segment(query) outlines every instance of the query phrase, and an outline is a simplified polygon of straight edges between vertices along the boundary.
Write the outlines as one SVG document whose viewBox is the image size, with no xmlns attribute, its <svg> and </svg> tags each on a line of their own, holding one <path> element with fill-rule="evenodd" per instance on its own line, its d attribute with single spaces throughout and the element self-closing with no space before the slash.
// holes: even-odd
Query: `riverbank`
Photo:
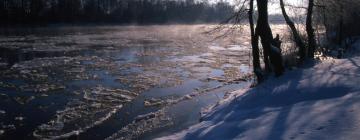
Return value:
<svg viewBox="0 0 360 140">
<path fill-rule="evenodd" d="M 233 92 L 232 96 L 222 101 L 213 107 L 202 117 L 202 121 L 186 130 L 176 134 L 158 139 L 229 139 L 256 140 L 299 139 L 339 139 L 350 140 L 360 138 L 360 107 L 360 88 L 357 83 L 360 83 L 360 56 L 354 56 L 343 59 L 326 60 L 325 62 L 310 65 L 306 68 L 287 71 L 285 75 L 279 78 L 271 78 L 257 87 L 244 89 Z M 360 46 L 356 45 L 354 52 Z"/>
</svg>

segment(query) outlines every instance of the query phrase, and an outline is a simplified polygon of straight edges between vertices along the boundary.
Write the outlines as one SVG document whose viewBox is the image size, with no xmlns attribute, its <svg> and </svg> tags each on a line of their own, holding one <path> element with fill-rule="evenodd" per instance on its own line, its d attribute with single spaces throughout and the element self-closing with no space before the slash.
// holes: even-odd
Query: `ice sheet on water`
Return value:
<svg viewBox="0 0 360 140">
<path fill-rule="evenodd" d="M 0 93 L 0 98 L 1 100 L 5 100 L 9 98 L 9 96 L 8 95 L 4 93 Z M 0 85 L 0 87 L 1 87 L 1 86 Z"/>
<path fill-rule="evenodd" d="M 48 84 L 44 83 L 46 84 L 29 84 L 20 86 L 21 91 L 32 91 L 38 93 L 42 93 L 52 91 L 60 90 L 65 89 L 65 86 L 58 84 Z"/>
<path fill-rule="evenodd" d="M 16 130 L 16 129 L 15 125 L 11 124 L 6 125 L 2 124 L 1 124 L 0 128 L 6 130 Z"/>
<path fill-rule="evenodd" d="M 22 105 L 24 105 L 30 102 L 35 99 L 35 96 L 15 96 L 17 97 L 13 97 L 13 100 L 19 104 Z"/>
<path fill-rule="evenodd" d="M 20 62 L 14 65 L 9 69 L 3 70 L 0 74 L 0 78 L 21 81 L 16 84 L 10 82 L 0 81 L 0 88 L 13 89 L 22 92 L 28 92 L 41 93 L 46 94 L 55 91 L 60 91 L 65 89 L 66 87 L 64 83 L 68 81 L 83 80 L 95 80 L 99 79 L 99 76 L 91 72 L 91 70 L 98 69 L 104 69 L 106 70 L 113 69 L 114 65 L 111 61 L 106 58 L 101 58 L 94 56 L 80 56 L 76 57 L 63 57 L 41 58 L 37 58 L 32 60 Z M 94 62 L 89 64 L 84 64 L 85 61 L 89 61 Z"/>
<path fill-rule="evenodd" d="M 200 89 L 201 88 L 196 88 L 196 91 L 194 91 L 191 93 L 184 95 L 180 97 L 174 97 L 158 98 L 154 98 L 146 99 L 144 102 L 144 106 L 147 107 L 160 106 L 164 106 L 176 104 L 182 101 L 194 99 L 192 98 L 196 97 L 210 93 L 210 92 L 221 88 L 227 85 L 228 84 L 232 84 L 236 83 L 249 81 L 254 78 L 252 73 L 248 73 L 241 76 L 233 77 L 231 78 L 233 79 L 226 80 L 228 79 L 223 79 L 215 77 L 212 77 L 205 79 L 211 81 L 211 80 L 215 80 L 221 82 L 221 84 L 211 87 Z M 229 95 L 225 95 L 225 97 L 227 96 Z"/>
<path fill-rule="evenodd" d="M 70 101 L 67 105 L 61 104 L 66 107 L 57 113 L 49 122 L 38 127 L 34 134 L 41 138 L 51 138 L 66 137 L 83 132 L 113 115 L 117 108 L 136 97 L 138 93 L 142 93 L 152 88 L 166 88 L 181 85 L 189 79 L 203 79 L 211 75 L 213 69 L 219 69 L 219 71 L 226 71 L 225 75 L 220 75 L 221 78 L 228 77 L 224 82 L 232 76 L 240 74 L 234 69 L 223 67 L 237 67 L 244 62 L 238 58 L 249 54 L 239 51 L 239 46 L 227 46 L 235 43 L 239 38 L 224 39 L 224 41 L 215 41 L 216 47 L 210 47 L 208 35 L 200 34 L 204 29 L 197 27 L 189 30 L 188 26 L 174 26 L 134 27 L 112 27 L 104 33 L 92 28 L 91 33 L 73 34 L 65 35 L 61 33 L 54 36 L 43 36 L 9 37 L 0 39 L 1 46 L 8 46 L 27 51 L 45 51 L 50 52 L 70 50 L 83 47 L 84 54 L 70 55 L 59 55 L 64 57 L 36 58 L 32 60 L 18 63 L 9 71 L 0 72 L 0 77 L 5 79 L 24 80 L 24 86 L 6 84 L 0 85 L 10 87 L 27 87 L 22 89 L 53 92 L 54 87 L 66 87 L 65 92 L 72 92 L 73 88 L 83 88 L 82 85 L 60 85 L 78 80 L 94 82 L 104 84 L 114 78 L 119 83 L 114 83 L 131 91 L 112 89 L 101 87 L 97 87 L 87 90 L 74 92 L 77 99 L 80 95 L 82 99 Z M 169 99 L 162 103 L 164 105 L 173 104 L 184 101 L 219 87 L 214 88 L 204 89 L 195 93 Z M 146 122 L 157 121 L 155 116 L 152 114 L 127 127 L 132 130 L 123 131 L 132 135 Z M 38 93 L 33 96 L 21 96 L 17 101 L 22 104 L 30 103 L 34 97 L 40 96 Z M 94 74 L 98 74 L 101 79 L 97 80 Z M 44 96 L 51 95 L 47 93 L 39 93 Z M 217 51 L 216 48 L 222 50 L 232 50 L 230 51 Z M 105 79 L 110 75 L 111 79 Z"/>
<path fill-rule="evenodd" d="M 52 58 L 38 58 L 33 60 L 21 62 L 21 63 L 16 64 L 13 66 L 11 67 L 14 69 L 24 70 L 33 68 L 42 67 L 49 67 L 60 66 L 68 64 L 76 60 L 75 58 L 71 57 L 56 57 Z M 37 65 L 34 65 L 35 64 Z"/>
<path fill-rule="evenodd" d="M 108 119 L 117 112 L 117 110 L 121 108 L 124 103 L 129 102 L 139 94 L 125 90 L 121 89 L 116 89 L 106 88 L 102 86 L 98 86 L 87 90 L 82 90 L 83 98 L 76 100 L 70 101 L 67 105 L 65 109 L 57 112 L 54 118 L 47 123 L 39 126 L 33 133 L 34 136 L 40 139 L 51 139 L 64 138 L 81 133 L 93 127 L 101 124 Z"/>
<path fill-rule="evenodd" d="M 171 119 L 171 118 L 166 115 L 165 109 L 161 109 L 160 111 L 154 112 L 148 114 L 140 115 L 131 123 L 124 127 L 120 130 L 111 136 L 105 139 L 108 140 L 122 140 L 137 139 L 138 137 L 146 132 L 148 132 L 157 128 L 160 128 L 172 125 L 173 123 Z"/>
<path fill-rule="evenodd" d="M 13 119 L 17 121 L 21 121 L 25 120 L 25 117 L 19 116 L 17 117 L 16 117 Z"/>
<path fill-rule="evenodd" d="M 0 61 L 0 69 L 4 69 L 7 68 L 8 64 L 9 63 L 1 62 Z M 0 60 L 1 61 L 1 57 Z"/>
<path fill-rule="evenodd" d="M 176 86 L 181 84 L 183 81 L 180 74 L 175 71 L 160 69 L 164 67 L 161 67 L 153 65 L 148 65 L 150 66 L 138 66 L 145 69 L 140 73 L 132 73 L 125 75 L 118 75 L 116 79 L 116 81 L 122 84 L 129 85 L 132 91 L 139 93 L 141 93 L 155 87 L 162 87 L 160 88 L 171 87 Z"/>
</svg>

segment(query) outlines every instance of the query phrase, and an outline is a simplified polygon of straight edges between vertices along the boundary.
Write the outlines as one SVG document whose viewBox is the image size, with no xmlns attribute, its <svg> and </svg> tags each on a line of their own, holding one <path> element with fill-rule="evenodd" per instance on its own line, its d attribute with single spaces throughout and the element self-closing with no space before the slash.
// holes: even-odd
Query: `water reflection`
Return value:
<svg viewBox="0 0 360 140">
<path fill-rule="evenodd" d="M 217 40 L 213 42 L 211 36 L 202 33 L 206 28 L 202 25 L 174 25 L 170 26 L 120 26 L 43 28 L 31 30 L 19 29 L 10 29 L 0 37 L 1 62 L 9 65 L 0 72 L 0 90 L 1 94 L 0 103 L 0 129 L 4 138 L 13 139 L 22 139 L 30 136 L 34 138 L 65 138 L 75 135 L 81 139 L 92 139 L 145 138 L 151 138 L 180 130 L 198 121 L 200 109 L 212 104 L 221 99 L 224 93 L 247 85 L 251 77 L 249 73 L 249 49 L 239 47 L 247 45 L 233 45 L 237 40 L 240 44 L 241 38 Z"/>
</svg>

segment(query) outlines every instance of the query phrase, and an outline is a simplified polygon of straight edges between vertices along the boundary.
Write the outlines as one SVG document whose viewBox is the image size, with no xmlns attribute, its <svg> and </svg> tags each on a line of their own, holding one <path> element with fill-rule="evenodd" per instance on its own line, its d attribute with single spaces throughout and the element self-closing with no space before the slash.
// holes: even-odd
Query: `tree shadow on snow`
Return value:
<svg viewBox="0 0 360 140">
<path fill-rule="evenodd" d="M 204 121 L 213 121 L 216 125 L 210 128 L 203 128 L 191 133 L 188 133 L 185 137 L 185 139 L 214 139 L 218 138 L 233 139 L 240 139 L 244 137 L 243 132 L 254 127 L 259 127 L 262 125 L 271 123 L 272 128 L 265 128 L 270 130 L 266 135 L 266 137 L 259 137 L 259 139 L 264 139 L 279 140 L 284 139 L 284 132 L 288 129 L 288 125 L 286 121 L 289 117 L 294 105 L 305 101 L 310 102 L 315 105 L 318 100 L 322 100 L 342 97 L 349 93 L 359 90 L 345 82 L 352 76 L 340 76 L 331 72 L 330 69 L 340 67 L 345 64 L 340 63 L 328 65 L 326 68 L 318 68 L 298 70 L 288 72 L 285 76 L 275 79 L 269 80 L 255 88 L 251 89 L 245 94 L 232 101 L 227 107 L 216 111 L 202 119 Z M 273 113 L 277 113 L 276 118 L 271 118 L 272 122 L 263 122 L 267 119 L 260 119 L 256 122 L 257 119 L 261 117 L 266 117 L 267 113 Z M 310 117 L 305 119 L 309 119 L 298 125 L 302 127 L 307 127 L 312 121 Z M 303 120 L 302 113 L 295 117 L 292 117 L 293 121 Z M 358 71 L 360 68 L 354 61 L 353 63 L 357 68 L 354 70 Z M 347 106 L 352 105 L 345 102 L 340 105 Z M 255 124 L 260 126 L 249 126 Z M 247 123 L 248 121 L 252 121 L 252 123 Z M 332 84 L 337 81 L 336 85 Z M 337 117 L 335 114 L 333 117 Z"/>
</svg>

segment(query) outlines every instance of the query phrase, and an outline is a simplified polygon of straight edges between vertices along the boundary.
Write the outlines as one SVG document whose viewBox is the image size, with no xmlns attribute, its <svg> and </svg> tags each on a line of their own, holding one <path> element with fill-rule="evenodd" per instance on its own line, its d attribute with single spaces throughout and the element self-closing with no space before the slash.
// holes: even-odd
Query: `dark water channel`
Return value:
<svg viewBox="0 0 360 140">
<path fill-rule="evenodd" d="M 214 104 L 223 98 L 224 94 L 249 85 L 251 78 L 249 71 L 249 52 L 247 38 L 237 38 L 213 40 L 213 36 L 202 34 L 211 25 L 171 25 L 167 26 L 122 26 L 58 27 L 3 29 L 0 36 L 0 139 L 136 139 L 150 139 L 180 131 L 199 121 L 201 109 Z"/>
</svg>

